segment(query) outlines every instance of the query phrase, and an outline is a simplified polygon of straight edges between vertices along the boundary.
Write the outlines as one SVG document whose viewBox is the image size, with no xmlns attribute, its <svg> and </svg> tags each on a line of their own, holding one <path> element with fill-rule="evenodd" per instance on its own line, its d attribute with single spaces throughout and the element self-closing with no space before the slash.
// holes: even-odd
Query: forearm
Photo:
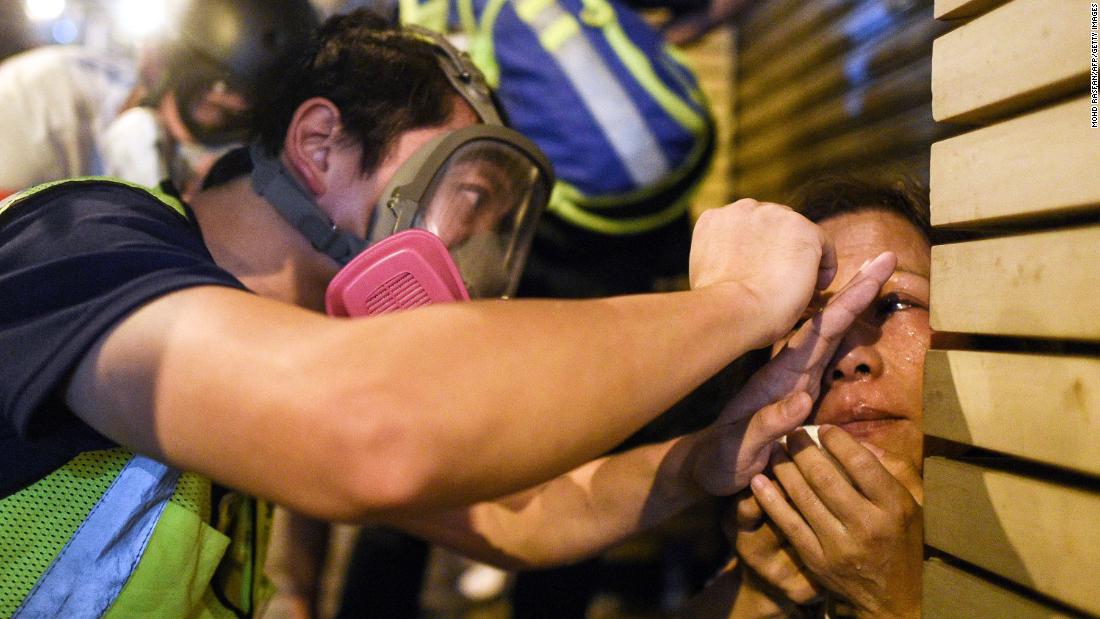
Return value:
<svg viewBox="0 0 1100 619">
<path fill-rule="evenodd" d="M 659 444 L 649 445 L 598 459 L 537 487 L 491 502 L 483 502 L 466 509 L 423 515 L 396 522 L 397 526 L 462 553 L 510 569 L 535 569 L 571 563 L 593 556 L 637 533 L 657 525 L 706 496 L 691 478 L 684 461 L 694 437 L 690 435 Z"/>
<path fill-rule="evenodd" d="M 125 320 L 80 363 L 66 398 L 84 421 L 121 444 L 234 487 L 325 519 L 353 519 L 459 506 L 508 494 L 547 480 L 609 450 L 744 351 L 760 344 L 759 322 L 736 285 L 723 285 L 690 292 L 577 302 L 548 301 L 453 304 L 364 320 L 338 320 L 231 290 L 214 288 L 187 289 L 150 303 Z"/>
<path fill-rule="evenodd" d="M 731 287 L 686 293 L 629 297 L 583 302 L 502 302 L 431 309 L 408 324 L 418 338 L 398 338 L 396 326 L 376 345 L 391 351 L 382 376 L 370 381 L 363 410 L 376 410 L 379 393 L 388 393 L 390 403 L 401 406 L 395 422 L 417 430 L 404 436 L 407 452 L 421 454 L 427 467 L 424 506 L 449 506 L 495 497 L 537 484 L 609 450 L 759 341 L 749 318 L 733 310 L 741 309 Z M 422 381 L 406 379 L 409 375 L 432 378 Z"/>
</svg>

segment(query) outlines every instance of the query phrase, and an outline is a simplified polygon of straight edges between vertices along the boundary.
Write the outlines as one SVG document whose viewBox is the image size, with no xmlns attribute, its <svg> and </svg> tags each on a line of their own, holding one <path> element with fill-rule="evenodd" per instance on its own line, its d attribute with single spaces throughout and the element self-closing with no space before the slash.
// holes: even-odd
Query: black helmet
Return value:
<svg viewBox="0 0 1100 619">
<path fill-rule="evenodd" d="M 167 45 L 167 60 L 164 83 L 155 95 L 159 97 L 168 91 L 175 93 L 181 119 L 198 141 L 209 144 L 225 144 L 246 138 L 251 120 L 251 113 L 230 114 L 225 122 L 214 128 L 201 124 L 193 117 L 193 107 L 211 90 L 228 89 L 243 96 L 251 104 L 255 102 L 257 94 L 268 89 L 291 62 L 303 53 L 319 23 L 318 16 L 308 0 L 186 0 L 174 23 L 176 36 Z"/>
</svg>

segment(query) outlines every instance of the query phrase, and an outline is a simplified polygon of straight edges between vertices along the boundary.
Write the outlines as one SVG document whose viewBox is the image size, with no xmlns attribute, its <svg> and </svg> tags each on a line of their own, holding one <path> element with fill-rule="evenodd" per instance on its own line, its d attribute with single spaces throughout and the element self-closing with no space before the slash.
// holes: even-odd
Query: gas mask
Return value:
<svg viewBox="0 0 1100 619">
<path fill-rule="evenodd" d="M 366 239 L 337 228 L 283 165 L 256 144 L 250 149 L 253 161 L 252 187 L 268 201 L 319 250 L 344 265 L 330 283 L 326 293 L 326 311 L 337 316 L 374 315 L 426 304 L 475 298 L 507 297 L 515 292 L 541 211 L 548 201 L 554 180 L 550 163 L 537 146 L 517 132 L 502 126 L 489 90 L 478 70 L 438 34 L 415 28 L 416 33 L 434 44 L 441 66 L 455 89 L 485 123 L 445 133 L 418 149 L 398 168 L 373 209 Z"/>
</svg>

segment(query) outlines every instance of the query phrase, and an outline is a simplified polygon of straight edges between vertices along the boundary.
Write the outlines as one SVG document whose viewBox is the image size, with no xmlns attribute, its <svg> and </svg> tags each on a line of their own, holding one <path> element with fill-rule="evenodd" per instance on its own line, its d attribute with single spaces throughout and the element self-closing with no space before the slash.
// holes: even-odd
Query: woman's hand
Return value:
<svg viewBox="0 0 1100 619">
<path fill-rule="evenodd" d="M 788 437 L 788 452 L 775 450 L 771 467 L 784 492 L 762 474 L 752 480 L 753 492 L 762 507 L 817 581 L 854 605 L 858 616 L 891 617 L 919 617 L 923 542 L 920 477 L 913 466 L 874 447 L 862 445 L 841 429 L 823 425 L 818 435 L 831 456 L 842 466 L 849 479 L 815 445 L 803 430 Z"/>
<path fill-rule="evenodd" d="M 823 589 L 812 580 L 800 558 L 774 523 L 769 520 L 752 493 L 744 492 L 737 496 L 734 506 L 723 523 L 723 530 L 741 561 L 742 569 L 746 570 L 743 587 L 763 590 L 794 605 L 810 604 L 820 600 Z"/>
</svg>

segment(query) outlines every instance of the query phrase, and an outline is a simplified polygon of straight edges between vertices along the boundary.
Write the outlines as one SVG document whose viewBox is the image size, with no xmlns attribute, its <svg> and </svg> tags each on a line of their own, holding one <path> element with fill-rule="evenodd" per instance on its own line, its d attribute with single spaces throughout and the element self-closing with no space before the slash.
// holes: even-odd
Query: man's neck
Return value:
<svg viewBox="0 0 1100 619">
<path fill-rule="evenodd" d="M 253 192 L 248 175 L 213 188 L 200 192 L 190 201 L 206 243 L 216 263 L 234 275 L 253 291 L 262 296 L 320 311 L 324 309 L 323 298 L 327 283 L 338 270 L 337 263 L 313 249 L 305 238 L 287 223 L 271 205 Z"/>
</svg>

